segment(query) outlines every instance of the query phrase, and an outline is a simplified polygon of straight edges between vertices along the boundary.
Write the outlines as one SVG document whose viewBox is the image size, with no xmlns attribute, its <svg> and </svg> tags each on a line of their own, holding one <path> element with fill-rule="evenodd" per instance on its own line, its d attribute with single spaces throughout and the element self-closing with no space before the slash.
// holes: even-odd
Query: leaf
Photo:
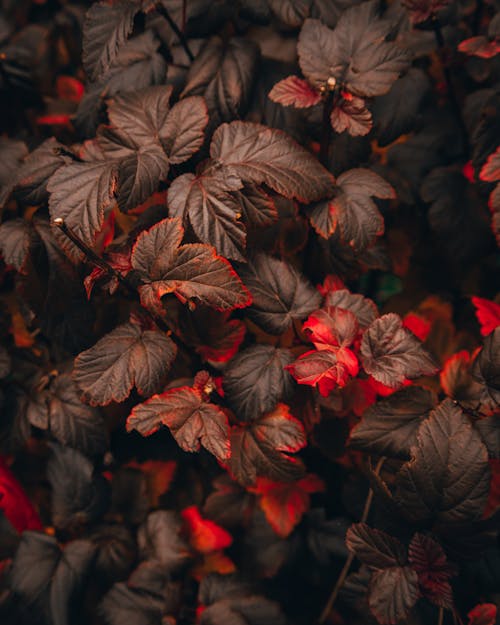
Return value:
<svg viewBox="0 0 500 625">
<path fill-rule="evenodd" d="M 471 300 L 476 309 L 475 313 L 479 323 L 481 326 L 481 332 L 482 336 L 487 336 L 497 328 L 500 324 L 500 305 L 493 301 L 478 297 L 472 297 Z"/>
<path fill-rule="evenodd" d="M 353 95 L 364 97 L 372 97 L 386 93 L 408 64 L 409 58 L 406 52 L 394 43 L 385 40 L 391 30 L 391 22 L 378 18 L 376 4 L 366 2 L 346 9 L 342 14 L 334 30 L 329 29 L 318 20 L 308 18 L 304 23 L 298 41 L 299 64 L 305 77 L 317 88 L 329 88 L 333 78 L 333 86 L 340 83 Z"/>
<path fill-rule="evenodd" d="M 495 604 L 487 603 L 482 603 L 474 607 L 468 614 L 469 621 L 468 625 L 495 625 L 497 617 L 497 607 Z"/>
<path fill-rule="evenodd" d="M 334 197 L 327 201 L 322 202 L 313 208 L 311 215 L 311 222 L 313 226 L 320 235 L 328 239 L 338 228 L 343 240 L 358 251 L 363 250 L 385 231 L 383 218 L 372 198 L 390 199 L 395 197 L 395 193 L 391 185 L 378 175 L 368 169 L 359 168 L 346 171 L 337 178 Z"/>
<path fill-rule="evenodd" d="M 228 122 L 236 118 L 242 117 L 246 112 L 252 88 L 255 78 L 260 52 L 255 42 L 239 37 L 233 37 L 226 42 L 218 35 L 210 38 L 192 63 L 188 73 L 186 85 L 181 94 L 181 98 L 188 96 L 203 96 L 213 119 L 217 122 Z"/>
<path fill-rule="evenodd" d="M 371 611 L 382 625 L 393 625 L 407 617 L 411 609 L 417 601 L 419 594 L 417 573 L 408 566 L 403 567 L 399 566 L 377 571 L 373 574 L 370 582 L 368 603 Z"/>
<path fill-rule="evenodd" d="M 475 422 L 475 427 L 479 432 L 491 458 L 500 459 L 500 422 L 497 415 L 493 415 L 488 417 L 480 419 Z"/>
<path fill-rule="evenodd" d="M 146 283 L 139 288 L 142 301 L 147 306 L 157 306 L 162 296 L 168 293 L 174 293 L 183 303 L 192 298 L 222 311 L 247 306 L 251 297 L 227 260 L 216 255 L 213 247 L 201 244 L 187 244 L 179 247 L 184 232 L 179 218 L 164 219 L 139 236 L 134 246 L 131 260 L 132 266 Z"/>
<path fill-rule="evenodd" d="M 290 199 L 295 198 L 305 203 L 320 199 L 328 194 L 331 190 L 333 178 L 311 154 L 283 132 L 253 123 L 236 121 L 229 124 L 224 124 L 217 129 L 213 136 L 210 148 L 210 156 L 224 167 L 229 174 L 249 183 L 265 184 L 278 193 Z"/>
<path fill-rule="evenodd" d="M 94 246 L 97 234 L 103 226 L 104 218 L 112 206 L 116 190 L 117 176 L 116 166 L 114 162 L 78 162 L 67 164 L 56 170 L 47 183 L 47 189 L 50 193 L 49 204 L 50 219 L 63 218 L 65 223 L 90 247 Z M 61 244 L 66 250 L 71 251 L 71 256 L 81 257 L 81 252 L 77 251 L 75 247 L 64 235 L 60 235 Z"/>
<path fill-rule="evenodd" d="M 253 511 L 255 496 L 248 492 L 239 484 L 233 480 L 227 473 L 223 474 L 215 478 L 212 484 L 213 489 L 206 499 L 203 510 L 204 514 L 215 521 L 220 525 L 230 528 L 236 527 L 245 523 L 251 516 Z"/>
<path fill-rule="evenodd" d="M 164 597 L 155 593 L 148 592 L 148 589 L 135 589 L 122 582 L 113 585 L 111 589 L 106 593 L 99 605 L 99 611 L 103 616 L 107 625 L 119 625 L 126 620 L 131 625 L 154 625 L 159 622 L 161 622 L 165 601 Z"/>
<path fill-rule="evenodd" d="M 491 154 L 490 154 L 480 171 L 480 179 L 487 182 L 495 182 L 500 180 L 500 146 Z"/>
<path fill-rule="evenodd" d="M 269 93 L 269 98 L 273 101 L 286 106 L 293 106 L 296 108 L 309 108 L 321 102 L 321 93 L 309 85 L 308 82 L 295 76 L 289 76 L 274 85 L 272 89 Z"/>
<path fill-rule="evenodd" d="M 340 347 L 347 347 L 352 344 L 358 332 L 358 324 L 354 313 L 346 309 L 328 306 L 312 313 L 303 325 L 303 330 L 313 343 L 318 350 L 324 349 L 329 346 Z"/>
<path fill-rule="evenodd" d="M 221 178 L 215 177 L 197 176 L 188 173 L 178 177 L 170 186 L 168 196 L 169 216 L 174 217 L 183 217 L 187 215 L 196 235 L 202 242 L 212 244 L 218 252 L 225 257 L 243 261 L 246 242 L 246 233 L 244 225 L 239 219 L 241 212 L 237 198 L 232 194 L 227 185 Z"/>
<path fill-rule="evenodd" d="M 280 537 L 285 538 L 290 534 L 300 521 L 310 505 L 310 495 L 325 490 L 325 485 L 322 480 L 312 473 L 295 482 L 277 482 L 264 478 L 258 478 L 255 486 L 251 490 L 259 496 L 259 504 L 272 528 Z"/>
<path fill-rule="evenodd" d="M 253 301 L 247 312 L 248 316 L 265 330 L 273 334 L 281 334 L 287 330 L 295 319 L 301 319 L 305 317 L 319 306 L 321 299 L 320 295 L 292 265 L 264 254 L 258 254 L 240 269 L 240 276 L 252 295 Z"/>
<path fill-rule="evenodd" d="M 8 376 L 12 369 L 12 361 L 9 353 L 7 349 L 0 345 L 0 380 Z"/>
<path fill-rule="evenodd" d="M 421 344 L 412 333 L 403 327 L 401 318 L 392 312 L 375 320 L 366 331 L 363 336 L 361 344 L 361 360 L 365 371 L 371 375 L 379 382 L 392 388 L 396 388 L 402 385 L 405 380 L 424 375 L 431 375 L 436 373 L 437 369 L 429 354 L 425 351 Z"/>
<path fill-rule="evenodd" d="M 413 537 L 409 546 L 409 561 L 413 569 L 417 572 L 419 584 L 422 594 L 430 601 L 436 605 L 441 606 L 449 610 L 453 610 L 453 592 L 449 580 L 456 573 L 454 569 L 447 561 L 446 555 L 443 549 L 439 543 L 429 536 L 417 533 Z"/>
<path fill-rule="evenodd" d="M 56 528 L 66 529 L 97 520 L 107 510 L 109 490 L 107 481 L 100 475 L 95 473 L 93 463 L 77 450 L 54 443 L 52 447 L 52 454 L 47 465 L 47 477 L 52 489 L 52 520 Z"/>
<path fill-rule="evenodd" d="M 201 445 L 223 462 L 230 454 L 228 421 L 224 412 L 217 406 L 204 399 L 202 392 L 195 388 L 184 386 L 169 390 L 159 395 L 155 395 L 150 399 L 134 408 L 127 420 L 127 430 L 136 429 L 146 437 L 156 431 L 162 424 L 168 426 L 180 447 L 186 451 L 191 452 L 199 451 Z"/>
<path fill-rule="evenodd" d="M 53 137 L 43 142 L 41 145 L 28 155 L 19 169 L 16 176 L 15 191 L 15 197 L 26 204 L 34 205 L 43 203 L 48 199 L 47 182 L 59 167 L 72 162 L 70 157 L 65 155 L 60 150 L 64 146 Z"/>
<path fill-rule="evenodd" d="M 310 9 L 310 4 L 309 0 L 268 0 L 269 5 L 271 10 L 278 19 L 289 27 L 294 28 L 300 27 L 304 20 L 308 16 Z"/>
<path fill-rule="evenodd" d="M 15 183 L 16 173 L 22 160 L 27 154 L 27 148 L 24 142 L 0 137 L 0 209 L 6 203 L 11 193 Z"/>
<path fill-rule="evenodd" d="M 346 544 L 349 550 L 354 553 L 361 562 L 376 570 L 405 565 L 407 562 L 407 557 L 406 550 L 401 542 L 397 539 L 384 532 L 371 528 L 365 523 L 358 523 L 351 525 L 347 532 L 346 539 Z"/>
<path fill-rule="evenodd" d="M 240 420 L 251 421 L 274 409 L 279 402 L 289 400 L 293 392 L 293 383 L 290 375 L 284 368 L 293 361 L 293 355 L 289 350 L 263 345 L 254 345 L 242 351 L 231 360 L 224 372 L 223 381 L 223 386 L 226 398 Z"/>
<path fill-rule="evenodd" d="M 165 377 L 176 355 L 176 346 L 171 339 L 158 330 L 143 330 L 138 324 L 129 322 L 119 326 L 99 340 L 93 347 L 83 352 L 76 358 L 73 376 L 86 401 L 92 405 L 106 405 L 113 401 L 120 402 L 127 398 L 134 385 L 141 395 L 149 396 L 160 389 L 165 381 Z"/>
<path fill-rule="evenodd" d="M 500 328 L 497 328 L 485 338 L 484 344 L 472 367 L 472 375 L 480 384 L 484 385 L 484 392 L 496 405 L 500 404 Z"/>
<path fill-rule="evenodd" d="M 480 518 L 488 497 L 490 471 L 488 464 L 488 454 L 479 434 L 472 426 L 462 410 L 447 398 L 421 425 L 417 437 L 417 442 L 411 451 L 412 459 L 402 467 L 396 478 L 396 500 L 405 516 L 415 522 L 428 522 L 435 519 L 439 524 L 471 522 Z"/>
<path fill-rule="evenodd" d="M 346 289 L 342 288 L 333 291 L 329 291 L 326 295 L 324 305 L 327 307 L 336 307 L 348 310 L 355 315 L 361 328 L 367 328 L 379 315 L 377 307 L 373 301 L 359 294 L 351 293 Z"/>
<path fill-rule="evenodd" d="M 202 97 L 194 96 L 183 99 L 174 105 L 168 115 L 159 135 L 163 147 L 168 155 L 170 164 L 180 164 L 186 161 L 203 146 L 205 136 L 204 131 L 209 119 L 206 102 Z"/>
<path fill-rule="evenodd" d="M 425 21 L 432 16 L 433 16 L 440 10 L 449 4 L 450 0 L 403 0 L 402 4 L 409 10 L 412 24 L 417 24 Z"/>
<path fill-rule="evenodd" d="M 231 192 L 237 202 L 244 221 L 248 227 L 260 228 L 271 225 L 273 223 L 278 221 L 278 210 L 275 202 L 272 197 L 263 191 L 258 186 L 251 184 L 245 184 L 241 190 L 235 190 Z"/>
<path fill-rule="evenodd" d="M 306 445 L 306 439 L 302 423 L 291 415 L 287 406 L 279 404 L 275 410 L 250 423 L 232 427 L 230 435 L 231 449 L 231 455 L 227 463 L 230 473 L 237 481 L 246 486 L 253 484 L 258 476 L 278 481 L 292 481 L 301 477 L 304 471 L 303 465 L 300 461 L 289 454 L 297 452 Z"/>
<path fill-rule="evenodd" d="M 91 80 L 97 80 L 106 72 L 117 56 L 120 48 L 126 41 L 133 28 L 134 17 L 140 11 L 140 3 L 135 0 L 119 0 L 111 4 L 106 1 L 94 3 L 87 12 L 83 28 L 83 51 L 82 58 L 85 71 Z"/>
<path fill-rule="evenodd" d="M 42 526 L 39 516 L 21 485 L 6 464 L 4 460 L 0 456 L 0 508 L 10 524 L 17 532 L 21 533 L 27 530 L 41 530 Z"/>
<path fill-rule="evenodd" d="M 372 115 L 366 106 L 365 101 L 361 98 L 345 93 L 339 103 L 335 105 L 331 113 L 330 118 L 332 127 L 338 134 L 347 131 L 349 135 L 354 137 L 367 135 L 373 127 Z"/>
<path fill-rule="evenodd" d="M 231 535 L 225 530 L 212 521 L 207 519 L 202 518 L 201 514 L 196 506 L 191 506 L 182 510 L 181 515 L 187 530 L 191 546 L 198 552 L 203 554 L 207 554 L 222 550 L 230 546 L 233 540 Z"/>
<path fill-rule="evenodd" d="M 365 411 L 360 422 L 351 432 L 349 443 L 350 447 L 372 454 L 406 459 L 410 457 L 410 448 L 417 443 L 417 433 L 420 425 L 435 405 L 435 398 L 431 392 L 417 386 L 411 386 L 402 389 L 373 405 Z"/>
<path fill-rule="evenodd" d="M 348 348 L 336 348 L 327 346 L 322 349 L 309 351 L 303 354 L 294 362 L 287 367 L 297 382 L 301 384 L 317 387 L 320 394 L 324 397 L 328 397 L 333 390 L 338 387 L 342 388 L 347 384 L 350 376 L 356 376 L 359 370 L 358 360 L 355 354 Z"/>
<path fill-rule="evenodd" d="M 5 222 L 0 225 L 0 250 L 5 263 L 8 266 L 14 267 L 17 271 L 23 273 L 29 252 L 30 238 L 30 232 L 28 224 L 24 219 L 16 218 Z"/>
<path fill-rule="evenodd" d="M 174 511 L 156 510 L 149 513 L 148 517 L 138 530 L 137 539 L 140 552 L 142 557 L 147 560 L 157 560 L 170 573 L 179 570 L 191 556 L 190 550 L 188 545 L 181 536 L 181 520 Z"/>
</svg>

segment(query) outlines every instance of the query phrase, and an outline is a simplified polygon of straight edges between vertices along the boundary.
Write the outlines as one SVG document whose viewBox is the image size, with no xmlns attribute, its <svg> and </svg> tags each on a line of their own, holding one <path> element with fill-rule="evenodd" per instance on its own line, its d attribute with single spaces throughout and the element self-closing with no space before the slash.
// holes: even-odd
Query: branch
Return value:
<svg viewBox="0 0 500 625">
<path fill-rule="evenodd" d="M 319 160 L 326 168 L 328 164 L 328 154 L 330 142 L 332 134 L 332 128 L 330 119 L 334 104 L 335 94 L 335 90 L 333 90 L 328 93 L 323 105 L 322 132 L 320 147 Z"/>
<path fill-rule="evenodd" d="M 439 610 L 438 616 L 438 620 L 437 625 L 443 625 L 444 615 L 444 611 L 443 607 L 440 607 Z"/>
<path fill-rule="evenodd" d="M 194 60 L 194 56 L 190 48 L 186 37 L 182 31 L 179 28 L 174 20 L 173 20 L 168 11 L 163 4 L 157 3 L 155 6 L 156 11 L 166 20 L 173 31 L 177 37 L 180 43 L 187 55 L 191 62 Z"/>
<path fill-rule="evenodd" d="M 335 585 L 323 610 L 318 621 L 319 625 L 323 625 L 331 612 L 338 595 L 346 579 L 355 556 L 353 553 L 350 553 L 340 573 Z M 373 499 L 373 489 L 370 488 L 366 499 L 360 523 L 365 523 L 368 517 Z M 379 474 L 385 460 L 385 457 L 381 457 L 378 462 L 374 470 L 375 475 Z"/>
</svg>

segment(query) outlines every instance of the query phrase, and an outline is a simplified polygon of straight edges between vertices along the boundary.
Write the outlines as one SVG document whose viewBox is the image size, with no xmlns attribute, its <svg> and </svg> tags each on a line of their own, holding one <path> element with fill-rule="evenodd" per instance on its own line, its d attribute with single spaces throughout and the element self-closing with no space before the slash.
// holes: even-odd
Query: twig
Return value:
<svg viewBox="0 0 500 625">
<path fill-rule="evenodd" d="M 447 64 L 445 54 L 445 42 L 440 23 L 438 19 L 434 19 L 433 24 L 435 37 L 438 48 L 441 65 L 447 87 L 448 97 L 457 121 L 461 132 L 464 152 L 469 155 L 469 143 L 467 129 L 463 119 L 461 110 L 453 83 L 450 70 Z"/>
<path fill-rule="evenodd" d="M 180 43 L 187 55 L 191 62 L 194 60 L 194 56 L 190 48 L 186 37 L 182 31 L 179 28 L 174 20 L 173 20 L 165 6 L 158 2 L 155 6 L 157 12 L 166 20 L 177 37 Z"/>
<path fill-rule="evenodd" d="M 186 29 L 186 25 L 187 5 L 187 0 L 183 0 L 182 7 L 182 33 L 184 34 Z"/>
<path fill-rule="evenodd" d="M 438 620 L 437 625 L 443 625 L 444 617 L 444 608 L 440 606 L 438 616 Z"/>
<path fill-rule="evenodd" d="M 350 553 L 342 569 L 334 587 L 324 608 L 320 616 L 318 623 L 321 625 L 325 623 L 331 611 L 339 593 L 346 579 L 355 556 L 353 553 Z M 373 489 L 370 487 L 366 500 L 360 522 L 365 523 L 368 517 L 373 499 Z M 382 467 L 386 457 L 381 457 L 378 462 L 374 470 L 374 474 L 378 475 Z"/>
<path fill-rule="evenodd" d="M 326 167 L 328 163 L 328 154 L 330 142 L 332 134 L 332 128 L 330 119 L 334 104 L 335 90 L 331 90 L 324 101 L 323 107 L 322 130 L 319 158 L 320 162 Z"/>
</svg>

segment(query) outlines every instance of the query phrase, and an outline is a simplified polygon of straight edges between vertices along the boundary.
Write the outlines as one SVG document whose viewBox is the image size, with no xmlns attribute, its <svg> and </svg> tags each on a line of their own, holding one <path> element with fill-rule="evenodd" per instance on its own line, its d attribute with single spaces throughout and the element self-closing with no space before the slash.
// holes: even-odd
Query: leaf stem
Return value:
<svg viewBox="0 0 500 625">
<path fill-rule="evenodd" d="M 446 61 L 445 48 L 445 42 L 440 23 L 438 19 L 434 19 L 433 23 L 433 27 L 439 55 L 442 71 L 446 82 L 448 97 L 459 127 L 462 139 L 464 154 L 469 154 L 470 150 L 467 129 L 465 125 L 455 89 L 452 79 L 450 70 Z"/>
<path fill-rule="evenodd" d="M 323 105 L 322 132 L 319 157 L 320 162 L 326 167 L 328 162 L 328 154 L 330 142 L 332 134 L 332 129 L 330 117 L 334 106 L 335 91 L 330 91 L 325 100 Z"/>
<path fill-rule="evenodd" d="M 437 625 L 443 625 L 444 617 L 444 608 L 440 606 L 438 616 L 438 620 Z"/>
<path fill-rule="evenodd" d="M 177 37 L 179 41 L 190 61 L 194 61 L 194 56 L 189 46 L 187 39 L 185 35 L 172 18 L 165 6 L 158 2 L 155 6 L 157 12 L 166 20 L 173 31 Z"/>
<path fill-rule="evenodd" d="M 346 579 L 355 556 L 351 552 L 347 558 L 341 571 L 334 587 L 322 612 L 318 621 L 319 625 L 323 625 L 328 617 L 331 611 L 339 593 Z M 368 517 L 373 499 L 373 489 L 370 488 L 366 499 L 360 523 L 365 523 Z M 375 475 L 379 474 L 385 460 L 385 457 L 381 457 L 378 462 L 374 470 Z"/>
</svg>

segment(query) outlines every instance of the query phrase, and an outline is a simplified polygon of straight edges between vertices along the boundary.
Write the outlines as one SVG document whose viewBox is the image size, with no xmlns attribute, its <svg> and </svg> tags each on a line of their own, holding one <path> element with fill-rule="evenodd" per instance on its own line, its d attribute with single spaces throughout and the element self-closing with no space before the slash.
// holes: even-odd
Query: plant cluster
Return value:
<svg viewBox="0 0 500 625">
<path fill-rule="evenodd" d="M 0 0 L 0 340 L 0 622 L 9 625 L 417 625 L 496 625 L 500 593 L 500 255 L 500 4 L 492 0 Z"/>
</svg>

